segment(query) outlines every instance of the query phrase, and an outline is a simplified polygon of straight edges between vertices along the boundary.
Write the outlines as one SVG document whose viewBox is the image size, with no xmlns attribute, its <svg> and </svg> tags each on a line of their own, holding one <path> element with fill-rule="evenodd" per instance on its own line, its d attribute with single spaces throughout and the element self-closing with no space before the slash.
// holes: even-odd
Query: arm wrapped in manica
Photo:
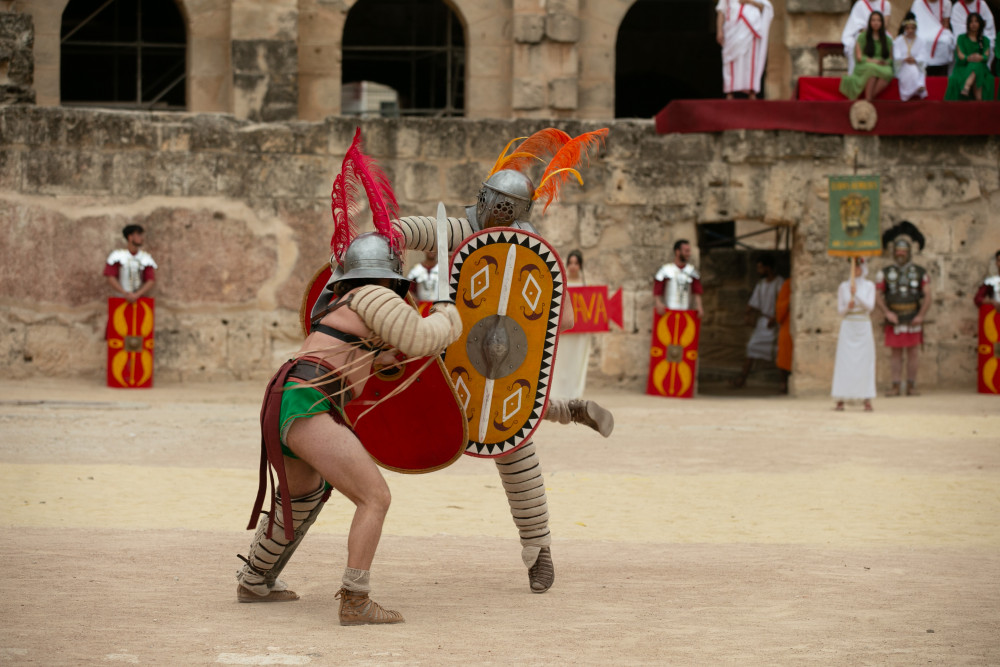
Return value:
<svg viewBox="0 0 1000 667">
<path fill-rule="evenodd" d="M 385 342 L 411 357 L 422 357 L 439 353 L 462 334 L 462 321 L 453 303 L 437 303 L 432 307 L 430 315 L 425 318 L 390 289 L 375 285 L 366 285 L 357 290 L 349 304 L 350 309 L 359 315 L 369 328 Z"/>
<path fill-rule="evenodd" d="M 393 224 L 401 230 L 405 239 L 405 245 L 407 249 L 424 251 L 436 249 L 436 218 L 428 216 L 406 216 L 393 221 Z M 475 232 L 470 222 L 465 218 L 448 217 L 449 229 L 449 236 L 448 243 L 449 251 L 455 250 L 462 241 Z"/>
</svg>

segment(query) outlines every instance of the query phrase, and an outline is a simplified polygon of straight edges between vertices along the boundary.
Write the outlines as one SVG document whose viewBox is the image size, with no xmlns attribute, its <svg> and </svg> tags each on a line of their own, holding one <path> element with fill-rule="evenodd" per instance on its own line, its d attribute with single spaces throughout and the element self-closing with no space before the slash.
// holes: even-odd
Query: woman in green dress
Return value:
<svg viewBox="0 0 1000 667">
<path fill-rule="evenodd" d="M 945 99 L 950 100 L 974 99 L 979 101 L 986 100 L 990 101 L 994 99 L 995 82 L 987 67 L 991 47 L 989 38 L 983 34 L 984 20 L 978 13 L 970 12 L 967 19 L 967 33 L 958 36 L 956 45 L 954 69 L 949 79 Z"/>
<path fill-rule="evenodd" d="M 840 92 L 850 99 L 855 100 L 863 93 L 866 100 L 871 101 L 884 91 L 894 77 L 892 54 L 892 39 L 886 34 L 884 17 L 881 12 L 873 11 L 869 18 L 868 26 L 865 32 L 858 37 L 855 47 L 856 66 L 852 74 L 841 79 Z"/>
</svg>

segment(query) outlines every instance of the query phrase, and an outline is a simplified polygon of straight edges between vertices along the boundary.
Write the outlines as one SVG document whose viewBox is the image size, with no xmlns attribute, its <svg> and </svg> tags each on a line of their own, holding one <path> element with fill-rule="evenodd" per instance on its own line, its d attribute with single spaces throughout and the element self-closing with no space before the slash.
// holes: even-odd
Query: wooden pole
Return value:
<svg viewBox="0 0 1000 667">
<path fill-rule="evenodd" d="M 851 255 L 850 280 L 850 286 L 853 293 L 855 286 L 855 269 L 857 260 L 856 256 Z M 854 300 L 854 296 L 852 292 L 851 300 Z"/>
</svg>

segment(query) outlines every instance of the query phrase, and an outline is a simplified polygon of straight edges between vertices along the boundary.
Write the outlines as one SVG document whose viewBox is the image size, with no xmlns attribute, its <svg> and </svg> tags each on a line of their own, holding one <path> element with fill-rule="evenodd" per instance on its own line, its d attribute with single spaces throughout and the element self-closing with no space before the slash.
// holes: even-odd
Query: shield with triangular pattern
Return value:
<svg viewBox="0 0 1000 667">
<path fill-rule="evenodd" d="M 495 457 L 512 452 L 527 442 L 537 426 L 547 404 L 549 384 L 559 331 L 559 320 L 564 288 L 562 263 L 557 253 L 538 235 L 510 228 L 491 228 L 468 237 L 454 252 L 449 274 L 451 293 L 463 320 L 463 335 L 446 349 L 445 364 L 469 424 L 466 454 L 482 457 Z"/>
</svg>

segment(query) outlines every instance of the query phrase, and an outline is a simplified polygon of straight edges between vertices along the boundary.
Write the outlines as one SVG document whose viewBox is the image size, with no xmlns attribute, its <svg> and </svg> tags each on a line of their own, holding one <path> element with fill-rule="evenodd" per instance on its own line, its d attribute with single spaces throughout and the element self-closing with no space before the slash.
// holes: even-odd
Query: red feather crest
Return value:
<svg viewBox="0 0 1000 667">
<path fill-rule="evenodd" d="M 331 197 L 335 229 L 331 242 L 331 249 L 336 262 L 341 263 L 348 246 L 357 234 L 358 228 L 356 217 L 363 208 L 363 203 L 366 199 L 371 211 L 375 230 L 387 239 L 394 252 L 402 256 L 404 239 L 402 233 L 391 223 L 398 215 L 398 204 L 387 176 L 377 163 L 361 150 L 361 131 L 358 127 L 353 141 L 344 158 L 341 172 L 334 180 Z"/>
<path fill-rule="evenodd" d="M 535 192 L 534 200 L 544 199 L 543 213 L 558 196 L 559 190 L 571 175 L 575 175 L 578 181 L 582 186 L 582 178 L 576 169 L 585 158 L 589 160 L 589 153 L 602 145 L 609 132 L 608 127 L 586 133 L 567 141 L 554 156 L 547 167 Z"/>
</svg>

